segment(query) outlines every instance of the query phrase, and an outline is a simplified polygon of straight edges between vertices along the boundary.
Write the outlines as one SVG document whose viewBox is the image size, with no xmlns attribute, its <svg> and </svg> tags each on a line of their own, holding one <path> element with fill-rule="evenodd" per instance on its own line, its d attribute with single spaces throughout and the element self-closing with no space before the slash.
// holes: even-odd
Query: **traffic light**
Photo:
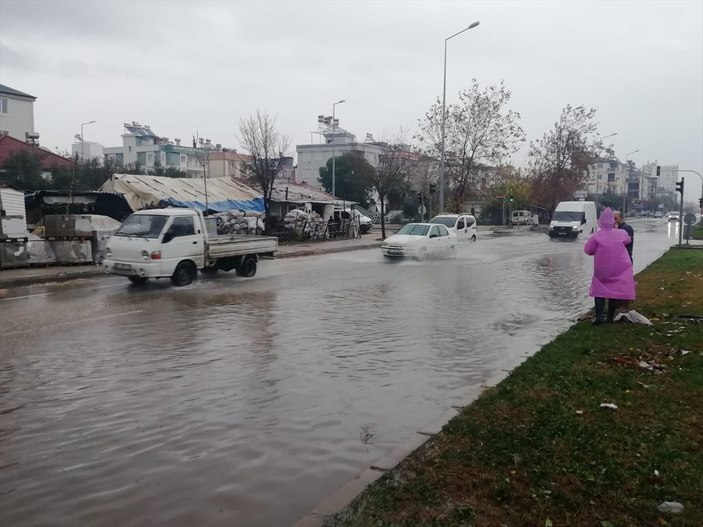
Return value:
<svg viewBox="0 0 703 527">
<path fill-rule="evenodd" d="M 430 195 L 435 193 L 436 191 L 437 183 L 430 183 L 429 186 L 429 193 Z"/>
<path fill-rule="evenodd" d="M 417 199 L 418 205 L 422 205 L 423 201 L 423 197 L 421 193 L 418 193 L 417 195 Z"/>
<path fill-rule="evenodd" d="M 656 166 L 656 176 L 658 177 L 660 176 L 661 168 L 660 166 Z"/>
<path fill-rule="evenodd" d="M 683 197 L 684 189 L 684 181 L 682 178 L 682 180 L 676 183 L 676 192 L 680 192 L 682 195 Z"/>
<path fill-rule="evenodd" d="M 703 197 L 701 198 L 699 198 L 699 206 L 702 210 L 703 208 Z"/>
<path fill-rule="evenodd" d="M 513 200 L 513 197 L 511 196 L 509 196 L 509 200 L 512 204 Z"/>
</svg>

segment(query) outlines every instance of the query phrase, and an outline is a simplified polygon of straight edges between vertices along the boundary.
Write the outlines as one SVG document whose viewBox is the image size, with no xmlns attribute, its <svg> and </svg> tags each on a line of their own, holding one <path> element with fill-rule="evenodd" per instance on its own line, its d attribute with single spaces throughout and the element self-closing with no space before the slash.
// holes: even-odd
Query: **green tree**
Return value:
<svg viewBox="0 0 703 527">
<path fill-rule="evenodd" d="M 349 152 L 337 157 L 335 161 L 335 191 L 338 197 L 345 200 L 358 203 L 362 208 L 367 208 L 369 204 L 369 179 L 374 169 L 360 152 Z M 319 169 L 320 179 L 324 189 L 329 193 L 332 188 L 332 159 L 329 159 L 326 166 Z"/>
<path fill-rule="evenodd" d="M 46 183 L 42 176 L 42 171 L 40 157 L 37 153 L 32 152 L 28 150 L 19 150 L 9 156 L 0 171 L 0 179 L 13 186 L 25 190 L 40 190 L 46 188 Z"/>
</svg>

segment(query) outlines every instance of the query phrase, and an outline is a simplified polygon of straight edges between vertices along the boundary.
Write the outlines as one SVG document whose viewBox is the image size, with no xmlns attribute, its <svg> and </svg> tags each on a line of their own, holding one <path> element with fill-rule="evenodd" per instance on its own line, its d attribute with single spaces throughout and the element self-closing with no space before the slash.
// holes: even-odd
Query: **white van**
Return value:
<svg viewBox="0 0 703 527">
<path fill-rule="evenodd" d="M 457 241 L 460 243 L 469 241 L 474 243 L 477 239 L 477 228 L 476 219 L 473 215 L 467 214 L 441 214 L 431 218 L 430 223 L 444 225 L 449 231 L 457 236 Z"/>
<path fill-rule="evenodd" d="M 527 225 L 531 223 L 532 217 L 530 211 L 524 210 L 517 210 L 512 212 L 511 221 L 511 225 Z"/>
<path fill-rule="evenodd" d="M 595 202 L 591 201 L 568 201 L 559 203 L 556 208 L 549 226 L 549 238 L 556 238 L 562 237 L 575 239 L 582 233 L 589 235 L 595 231 L 597 227 L 597 219 Z"/>
</svg>

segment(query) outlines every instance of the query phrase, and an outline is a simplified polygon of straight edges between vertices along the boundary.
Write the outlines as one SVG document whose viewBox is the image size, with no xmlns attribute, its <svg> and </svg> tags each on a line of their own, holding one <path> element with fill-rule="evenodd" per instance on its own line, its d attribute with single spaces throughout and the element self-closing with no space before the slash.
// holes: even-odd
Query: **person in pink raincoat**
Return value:
<svg viewBox="0 0 703 527">
<path fill-rule="evenodd" d="M 619 299 L 633 301 L 636 297 L 632 262 L 626 247 L 632 240 L 625 230 L 615 229 L 615 222 L 613 213 L 610 208 L 606 208 L 601 214 L 598 223 L 600 228 L 597 232 L 590 236 L 584 247 L 585 254 L 594 256 L 594 270 L 589 295 L 595 299 L 595 305 L 596 317 L 593 324 L 598 325 L 606 321 L 612 322 Z M 604 316 L 606 299 L 608 299 L 608 307 L 607 320 Z"/>
</svg>

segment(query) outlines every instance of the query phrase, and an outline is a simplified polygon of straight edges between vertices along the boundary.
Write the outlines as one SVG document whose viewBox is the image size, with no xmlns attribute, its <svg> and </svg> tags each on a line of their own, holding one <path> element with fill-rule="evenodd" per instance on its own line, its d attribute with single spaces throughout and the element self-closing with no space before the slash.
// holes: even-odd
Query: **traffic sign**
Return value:
<svg viewBox="0 0 703 527">
<path fill-rule="evenodd" d="M 685 224 L 690 225 L 694 225 L 697 223 L 697 219 L 695 214 L 687 213 L 686 215 L 685 213 L 683 220 Z"/>
</svg>

